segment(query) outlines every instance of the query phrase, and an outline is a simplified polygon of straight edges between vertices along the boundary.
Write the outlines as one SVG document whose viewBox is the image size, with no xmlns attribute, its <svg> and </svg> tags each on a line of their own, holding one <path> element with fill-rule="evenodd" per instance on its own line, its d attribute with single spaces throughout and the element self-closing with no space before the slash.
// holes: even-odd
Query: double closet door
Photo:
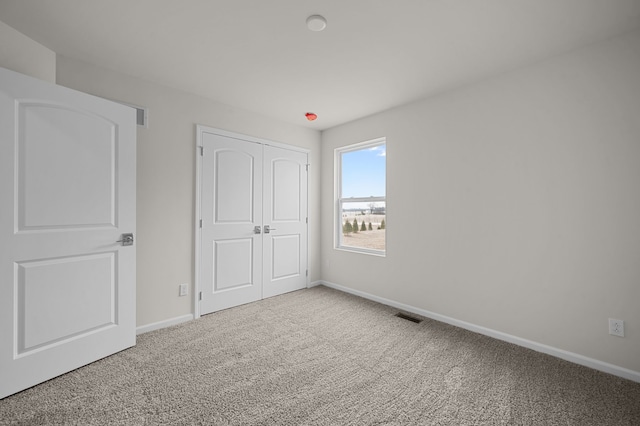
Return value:
<svg viewBox="0 0 640 426">
<path fill-rule="evenodd" d="M 201 151 L 200 204 L 200 264 L 198 301 L 201 315 L 307 287 L 307 153 L 281 146 L 276 146 L 251 138 L 198 126 L 198 137 Z"/>
</svg>

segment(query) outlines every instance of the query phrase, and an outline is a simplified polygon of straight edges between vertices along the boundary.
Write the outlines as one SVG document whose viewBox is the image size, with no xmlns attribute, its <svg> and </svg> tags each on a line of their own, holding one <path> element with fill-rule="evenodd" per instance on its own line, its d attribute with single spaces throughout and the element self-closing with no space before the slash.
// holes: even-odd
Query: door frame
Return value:
<svg viewBox="0 0 640 426">
<path fill-rule="evenodd" d="M 239 141 L 252 142 L 276 147 L 307 154 L 308 157 L 310 150 L 305 148 L 264 139 L 198 124 L 196 124 L 196 147 L 195 145 L 196 168 L 195 203 L 194 226 L 194 291 L 192 297 L 194 319 L 200 318 L 201 314 L 200 310 L 199 297 L 201 289 L 201 275 L 200 270 L 202 263 L 201 259 L 202 253 L 201 249 L 202 237 L 200 224 L 201 216 L 201 200 L 203 159 L 202 152 L 203 147 L 202 138 L 203 133 L 213 134 L 239 140 Z M 307 222 L 307 245 L 306 256 L 307 270 L 309 267 L 309 225 Z M 311 272 L 306 277 L 306 287 L 310 288 L 310 280 Z M 309 182 L 307 176 L 307 195 L 309 188 Z M 309 201 L 307 196 L 307 209 L 308 210 Z"/>
</svg>

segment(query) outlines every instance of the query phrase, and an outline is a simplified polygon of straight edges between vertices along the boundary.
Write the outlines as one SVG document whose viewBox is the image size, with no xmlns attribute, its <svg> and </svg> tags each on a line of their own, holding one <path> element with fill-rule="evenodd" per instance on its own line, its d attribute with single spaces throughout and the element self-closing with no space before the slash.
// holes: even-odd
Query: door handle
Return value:
<svg viewBox="0 0 640 426">
<path fill-rule="evenodd" d="M 266 234 L 271 233 L 269 232 L 277 229 L 275 228 L 270 228 L 270 226 L 269 225 L 265 225 L 264 229 L 264 233 Z"/>
<path fill-rule="evenodd" d="M 254 229 L 254 234 L 261 234 L 261 227 L 259 226 L 255 226 Z M 265 232 L 269 232 L 266 230 L 269 228 L 265 228 Z"/>
<path fill-rule="evenodd" d="M 122 246 L 129 246 L 133 245 L 134 239 L 134 237 L 132 233 L 126 233 L 121 235 L 121 239 L 116 241 L 117 242 L 121 243 Z"/>
</svg>

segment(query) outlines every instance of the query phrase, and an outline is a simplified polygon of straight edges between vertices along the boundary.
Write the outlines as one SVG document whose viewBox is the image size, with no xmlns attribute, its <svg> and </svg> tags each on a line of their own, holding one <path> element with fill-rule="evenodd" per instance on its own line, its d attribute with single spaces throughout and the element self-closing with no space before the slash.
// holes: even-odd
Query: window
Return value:
<svg viewBox="0 0 640 426">
<path fill-rule="evenodd" d="M 378 255 L 385 255 L 386 249 L 386 141 L 384 138 L 335 149 L 336 191 L 336 248 Z"/>
</svg>

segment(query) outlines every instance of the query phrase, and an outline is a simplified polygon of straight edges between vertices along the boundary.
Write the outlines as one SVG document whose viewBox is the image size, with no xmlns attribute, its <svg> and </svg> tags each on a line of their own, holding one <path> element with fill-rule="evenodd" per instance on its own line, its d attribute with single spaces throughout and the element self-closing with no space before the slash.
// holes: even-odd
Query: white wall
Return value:
<svg viewBox="0 0 640 426">
<path fill-rule="evenodd" d="M 4 23 L 0 21 L 0 67 L 6 68 L 11 70 L 54 83 L 56 79 L 56 56 L 54 52 L 36 42 Z"/>
<path fill-rule="evenodd" d="M 322 277 L 325 281 L 570 352 L 640 373 L 640 31 L 511 73 L 325 131 L 322 137 Z M 333 156 L 334 148 L 383 136 L 387 137 L 387 258 L 333 250 Z M 607 318 L 625 319 L 626 338 L 608 336 Z"/>
<path fill-rule="evenodd" d="M 178 284 L 190 283 L 192 293 L 194 280 L 194 216 L 196 152 L 195 148 L 196 124 L 200 124 L 298 146 L 310 149 L 309 202 L 310 232 L 310 276 L 312 281 L 319 280 L 319 206 L 320 132 L 274 120 L 149 82 L 59 56 L 57 72 L 58 84 L 96 95 L 149 108 L 149 129 L 138 127 L 137 218 L 137 326 L 143 326 L 192 313 L 192 297 L 178 297 Z"/>
</svg>

